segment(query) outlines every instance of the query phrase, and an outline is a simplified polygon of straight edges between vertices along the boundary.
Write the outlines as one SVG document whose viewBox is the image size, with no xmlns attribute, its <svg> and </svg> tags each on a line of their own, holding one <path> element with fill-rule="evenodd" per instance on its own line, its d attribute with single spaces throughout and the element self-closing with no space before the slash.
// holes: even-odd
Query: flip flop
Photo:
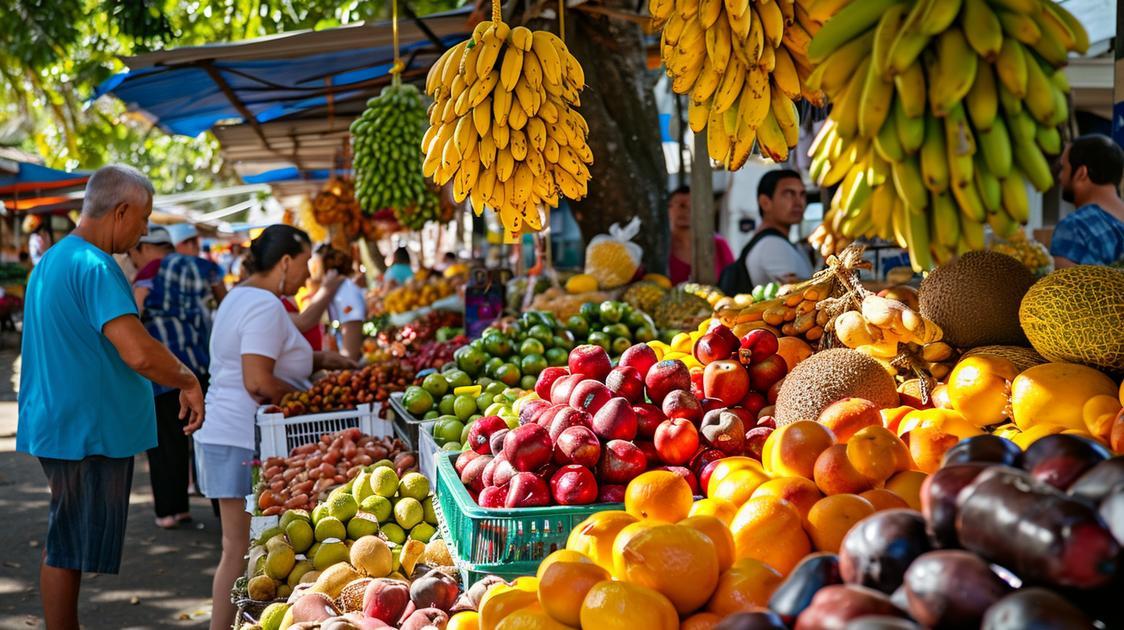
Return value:
<svg viewBox="0 0 1124 630">
<path fill-rule="evenodd" d="M 166 530 L 175 529 L 178 523 L 175 516 L 170 516 L 166 517 L 158 517 L 153 520 L 156 526 Z"/>
</svg>

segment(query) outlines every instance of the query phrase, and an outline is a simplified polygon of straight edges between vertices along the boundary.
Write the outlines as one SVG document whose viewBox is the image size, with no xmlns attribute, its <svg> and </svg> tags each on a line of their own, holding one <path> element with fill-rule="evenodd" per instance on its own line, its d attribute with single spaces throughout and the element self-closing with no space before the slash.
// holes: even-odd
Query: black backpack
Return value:
<svg viewBox="0 0 1124 630">
<path fill-rule="evenodd" d="M 751 292 L 754 287 L 747 268 L 746 263 L 749 254 L 753 247 L 762 239 L 769 236 L 777 236 L 787 240 L 786 235 L 774 228 L 766 228 L 757 232 L 743 248 L 735 261 L 723 269 L 719 277 L 718 284 L 720 289 L 728 296 Z"/>
</svg>

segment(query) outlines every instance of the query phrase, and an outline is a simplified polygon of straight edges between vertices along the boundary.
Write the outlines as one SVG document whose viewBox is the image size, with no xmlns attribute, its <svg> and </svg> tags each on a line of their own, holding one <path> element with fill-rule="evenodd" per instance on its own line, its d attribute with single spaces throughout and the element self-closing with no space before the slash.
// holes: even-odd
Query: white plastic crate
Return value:
<svg viewBox="0 0 1124 630">
<path fill-rule="evenodd" d="M 354 409 L 334 412 L 294 416 L 287 418 L 281 413 L 265 413 L 263 408 L 259 409 L 256 419 L 259 436 L 259 457 L 264 460 L 269 457 L 287 457 L 293 448 L 317 441 L 323 434 L 336 432 L 351 428 L 358 428 L 363 434 L 375 437 L 389 437 L 393 435 L 392 423 L 383 417 L 381 403 L 359 405 Z"/>
<path fill-rule="evenodd" d="M 417 450 L 419 461 L 419 470 L 431 483 L 435 483 L 436 477 L 436 454 L 440 450 L 433 436 L 433 432 L 435 421 L 428 421 L 421 424 L 419 431 L 419 437 Z"/>
</svg>

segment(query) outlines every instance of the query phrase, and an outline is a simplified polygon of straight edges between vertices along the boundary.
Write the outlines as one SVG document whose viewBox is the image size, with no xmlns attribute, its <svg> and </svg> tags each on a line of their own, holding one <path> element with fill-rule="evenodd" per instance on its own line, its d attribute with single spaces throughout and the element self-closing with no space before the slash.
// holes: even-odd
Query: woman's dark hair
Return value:
<svg viewBox="0 0 1124 630">
<path fill-rule="evenodd" d="M 316 247 L 316 254 L 322 257 L 324 271 L 335 270 L 341 274 L 346 276 L 351 274 L 353 270 L 353 258 L 349 253 L 333 248 L 331 245 L 325 244 Z"/>
<path fill-rule="evenodd" d="M 290 225 L 280 224 L 275 224 L 264 229 L 260 235 L 251 242 L 250 247 L 243 264 L 250 273 L 265 273 L 271 271 L 280 261 L 286 255 L 293 257 L 311 248 L 311 240 L 307 233 Z"/>
<path fill-rule="evenodd" d="M 411 264 L 410 254 L 406 247 L 399 247 L 394 251 L 393 258 L 395 264 Z"/>
</svg>

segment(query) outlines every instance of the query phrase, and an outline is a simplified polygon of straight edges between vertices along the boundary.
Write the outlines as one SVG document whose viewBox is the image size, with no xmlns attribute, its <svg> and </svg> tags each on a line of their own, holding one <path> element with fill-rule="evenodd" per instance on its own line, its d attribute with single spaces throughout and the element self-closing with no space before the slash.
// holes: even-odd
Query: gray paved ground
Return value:
<svg viewBox="0 0 1124 630">
<path fill-rule="evenodd" d="M 137 458 L 122 571 L 118 576 L 85 576 L 80 601 L 80 614 L 84 628 L 205 628 L 209 619 L 211 577 L 219 556 L 220 540 L 218 519 L 213 516 L 209 502 L 197 497 L 191 500 L 195 526 L 167 532 L 153 525 L 152 501 L 145 456 Z M 46 513 L 49 496 L 43 474 L 36 459 L 14 451 L 17 424 L 16 387 L 18 380 L 18 346 L 10 335 L 0 337 L 0 628 L 36 628 L 42 626 L 38 589 L 38 565 L 46 530 Z"/>
</svg>

